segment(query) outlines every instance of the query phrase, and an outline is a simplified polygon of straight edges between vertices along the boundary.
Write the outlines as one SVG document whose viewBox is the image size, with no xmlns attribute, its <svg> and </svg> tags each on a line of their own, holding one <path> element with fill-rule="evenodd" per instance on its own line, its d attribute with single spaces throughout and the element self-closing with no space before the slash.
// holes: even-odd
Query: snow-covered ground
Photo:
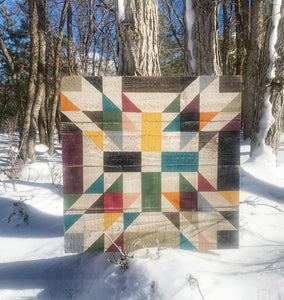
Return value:
<svg viewBox="0 0 284 300">
<path fill-rule="evenodd" d="M 20 179 L 16 184 L 16 192 L 5 177 L 1 173 L 0 194 L 0 300 L 21 299 L 50 299 L 54 300 L 75 299 L 143 299 L 238 300 L 273 300 L 284 299 L 284 135 L 283 133 L 276 167 L 269 165 L 264 161 L 249 161 L 249 142 L 243 142 L 241 148 L 240 239 L 240 250 L 223 250 L 200 252 L 166 249 L 161 250 L 158 256 L 156 248 L 138 250 L 133 253 L 134 258 L 129 259 L 129 268 L 126 272 L 106 260 L 113 255 L 101 253 L 64 254 L 63 237 L 61 156 L 60 147 L 56 147 L 56 154 L 50 158 L 46 153 L 47 149 L 41 145 L 36 146 L 39 162 L 35 164 L 27 164 L 20 173 Z M 2 134 L 0 138 L 0 163 L 3 168 L 6 157 L 8 137 Z"/>
</svg>

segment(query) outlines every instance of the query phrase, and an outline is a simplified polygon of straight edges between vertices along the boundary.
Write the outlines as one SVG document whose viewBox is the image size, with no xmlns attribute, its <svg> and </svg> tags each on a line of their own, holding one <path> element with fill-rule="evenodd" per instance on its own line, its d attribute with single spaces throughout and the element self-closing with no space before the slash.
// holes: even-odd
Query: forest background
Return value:
<svg viewBox="0 0 284 300">
<path fill-rule="evenodd" d="M 256 155 L 265 152 L 277 154 L 282 126 L 284 99 L 284 5 L 282 0 L 158 0 L 19 0 L 0 0 L 0 125 L 3 131 L 8 127 L 18 127 L 20 135 L 19 149 L 21 158 L 36 162 L 35 144 L 38 131 L 41 144 L 48 145 L 50 156 L 54 153 L 55 131 L 61 141 L 60 102 L 60 84 L 62 76 L 71 75 L 93 76 L 112 75 L 163 76 L 234 75 L 242 75 L 242 125 L 244 137 L 251 139 L 251 154 Z"/>
</svg>

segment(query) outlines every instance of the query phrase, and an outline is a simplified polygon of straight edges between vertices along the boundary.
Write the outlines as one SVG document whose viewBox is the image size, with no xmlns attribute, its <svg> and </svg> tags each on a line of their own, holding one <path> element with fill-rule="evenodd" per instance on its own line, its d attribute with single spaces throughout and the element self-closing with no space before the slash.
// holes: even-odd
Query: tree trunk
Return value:
<svg viewBox="0 0 284 300">
<path fill-rule="evenodd" d="M 37 130 L 38 128 L 38 120 L 39 112 L 41 108 L 45 98 L 45 67 L 46 47 L 44 19 L 44 9 L 39 3 L 37 6 L 38 15 L 41 22 L 38 22 L 38 27 L 39 49 L 38 47 L 39 53 L 38 61 L 37 80 L 37 84 L 36 93 L 33 105 L 31 116 L 31 121 L 29 135 L 29 151 L 28 155 L 32 162 L 36 161 L 35 147 Z"/>
<path fill-rule="evenodd" d="M 39 133 L 40 143 L 44 145 L 47 145 L 47 130 L 46 115 L 45 100 L 42 104 L 39 114 L 39 122 L 38 120 Z"/>
<path fill-rule="evenodd" d="M 38 17 L 36 1 L 34 0 L 29 0 L 29 16 L 30 22 L 29 26 L 30 38 L 30 59 L 29 80 L 27 96 L 27 103 L 25 109 L 25 116 L 22 130 L 21 135 L 22 141 L 21 150 L 20 154 L 23 159 L 26 159 L 28 154 L 29 140 L 29 135 L 31 120 L 31 114 L 36 91 L 36 85 L 38 64 L 38 60 L 39 40 L 37 28 L 38 24 Z"/>
<path fill-rule="evenodd" d="M 277 155 L 279 147 L 280 142 L 280 138 L 282 131 L 283 114 L 284 102 L 284 37 L 284 3 L 282 0 L 281 13 L 281 18 L 278 27 L 278 36 L 276 45 L 275 49 L 279 56 L 275 63 L 276 71 L 276 76 L 271 83 L 272 94 L 270 101 L 272 104 L 272 113 L 275 120 L 274 124 L 273 124 L 268 132 L 266 139 L 266 143 L 272 147 L 274 153 Z"/>
<path fill-rule="evenodd" d="M 219 30 L 219 12 L 220 0 L 192 0 L 195 13 L 195 20 L 193 26 L 193 55 L 196 61 L 196 75 L 217 75 L 221 74 L 221 66 L 219 44 L 218 40 Z"/>
<path fill-rule="evenodd" d="M 119 75 L 157 76 L 161 75 L 160 70 L 158 43 L 158 0 L 124 0 L 124 19 L 118 18 L 117 31 L 118 50 L 119 60 L 118 71 Z"/>
<path fill-rule="evenodd" d="M 56 118 L 57 110 L 59 99 L 60 85 L 61 83 L 60 68 L 61 48 L 63 36 L 65 20 L 66 15 L 68 6 L 69 6 L 69 0 L 65 0 L 63 8 L 61 13 L 61 17 L 59 26 L 59 30 L 55 52 L 54 60 L 54 81 L 53 102 L 51 108 L 50 122 L 49 131 L 49 154 L 52 155 L 54 154 L 54 135 Z"/>
<path fill-rule="evenodd" d="M 67 11 L 67 51 L 68 59 L 69 75 L 71 75 L 75 74 L 75 65 L 74 52 L 73 33 L 72 21 L 73 19 L 73 13 L 71 3 L 70 1 Z"/>
<path fill-rule="evenodd" d="M 246 67 L 244 79 L 244 87 L 242 101 L 242 121 L 243 125 L 244 139 L 252 137 L 253 128 L 254 124 L 253 123 L 255 107 L 258 100 L 259 93 L 258 89 L 260 85 L 259 81 L 260 67 L 260 56 L 263 40 L 263 34 L 264 12 L 263 12 L 265 0 L 259 1 L 252 1 L 251 6 L 251 21 L 250 36 L 247 50 L 247 54 Z"/>
<path fill-rule="evenodd" d="M 223 75 L 227 75 L 228 74 L 229 66 L 228 67 L 229 61 L 228 62 L 230 48 L 231 40 L 231 25 L 229 13 L 228 0 L 224 0 L 222 1 L 223 7 L 223 36 L 222 55 L 222 63 L 223 71 L 222 69 Z"/>
<path fill-rule="evenodd" d="M 236 46 L 237 50 L 236 65 L 236 75 L 242 75 L 243 73 L 243 68 L 245 56 L 245 47 L 247 44 L 247 33 L 249 30 L 249 5 L 248 0 L 234 0 L 234 7 L 236 18 Z"/>
</svg>

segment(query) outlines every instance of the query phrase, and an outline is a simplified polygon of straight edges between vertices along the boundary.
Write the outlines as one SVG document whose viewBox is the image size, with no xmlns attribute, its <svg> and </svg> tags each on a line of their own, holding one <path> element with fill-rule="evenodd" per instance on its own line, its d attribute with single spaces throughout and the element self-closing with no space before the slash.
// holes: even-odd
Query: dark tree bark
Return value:
<svg viewBox="0 0 284 300">
<path fill-rule="evenodd" d="M 54 136 L 56 117 L 57 112 L 59 103 L 59 96 L 61 80 L 60 63 L 61 53 L 61 49 L 63 37 L 65 20 L 69 4 L 69 0 L 65 0 L 61 15 L 59 26 L 59 30 L 55 49 L 54 60 L 54 75 L 53 73 L 54 79 L 53 100 L 51 108 L 49 132 L 49 154 L 52 155 L 54 154 Z"/>
<path fill-rule="evenodd" d="M 158 0 L 124 0 L 124 14 L 125 16 L 123 20 L 118 20 L 117 27 L 117 35 L 119 60 L 118 71 L 119 75 L 157 76 L 161 75 L 160 70 L 158 43 Z"/>
<path fill-rule="evenodd" d="M 29 148 L 29 135 L 31 120 L 31 116 L 33 104 L 35 98 L 36 90 L 36 85 L 38 66 L 39 48 L 38 25 L 38 15 L 36 1 L 34 0 L 29 0 L 29 17 L 30 25 L 29 23 L 30 41 L 30 59 L 29 80 L 27 96 L 27 103 L 25 109 L 25 116 L 21 132 L 22 143 L 21 148 L 21 152 L 20 154 L 23 159 L 27 159 Z"/>
<path fill-rule="evenodd" d="M 251 19 L 250 36 L 248 44 L 247 52 L 246 67 L 244 79 L 244 87 L 242 101 L 242 120 L 243 126 L 244 138 L 252 137 L 254 123 L 253 123 L 255 107 L 259 99 L 259 87 L 261 87 L 259 80 L 260 68 L 265 67 L 260 65 L 260 56 L 263 43 L 264 39 L 263 37 L 264 11 L 264 4 L 265 0 L 259 1 L 252 1 L 251 6 Z"/>
<path fill-rule="evenodd" d="M 192 30 L 193 48 L 193 55 L 192 53 L 195 63 L 196 66 L 193 71 L 193 75 L 217 75 L 222 73 L 221 68 L 220 52 L 218 39 L 219 31 L 219 12 L 220 0 L 205 0 L 201 1 L 197 0 L 192 0 L 194 12 L 195 12 L 195 18 Z M 193 69 L 192 66 L 187 66 L 187 70 Z M 185 43 L 185 47 L 187 47 L 187 43 Z M 189 51 L 188 47 L 185 51 Z M 188 58 L 186 62 L 188 65 Z"/>
<path fill-rule="evenodd" d="M 69 75 L 71 75 L 75 74 L 75 63 L 74 52 L 73 33 L 73 24 L 72 26 L 73 18 L 73 14 L 71 2 L 70 1 L 67 11 L 67 51 L 68 59 Z"/>
</svg>

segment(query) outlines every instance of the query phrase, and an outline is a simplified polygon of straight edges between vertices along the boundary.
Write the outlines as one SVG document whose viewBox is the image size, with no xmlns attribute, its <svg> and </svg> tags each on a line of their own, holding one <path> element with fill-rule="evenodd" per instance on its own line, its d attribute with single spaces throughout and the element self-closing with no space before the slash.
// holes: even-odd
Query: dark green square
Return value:
<svg viewBox="0 0 284 300">
<path fill-rule="evenodd" d="M 145 212 L 156 212 L 161 211 L 161 173 L 157 172 L 143 172 L 145 173 L 141 173 L 142 203 L 142 211 Z"/>
<path fill-rule="evenodd" d="M 103 130 L 106 131 L 122 131 L 122 112 L 103 112 Z"/>
</svg>

